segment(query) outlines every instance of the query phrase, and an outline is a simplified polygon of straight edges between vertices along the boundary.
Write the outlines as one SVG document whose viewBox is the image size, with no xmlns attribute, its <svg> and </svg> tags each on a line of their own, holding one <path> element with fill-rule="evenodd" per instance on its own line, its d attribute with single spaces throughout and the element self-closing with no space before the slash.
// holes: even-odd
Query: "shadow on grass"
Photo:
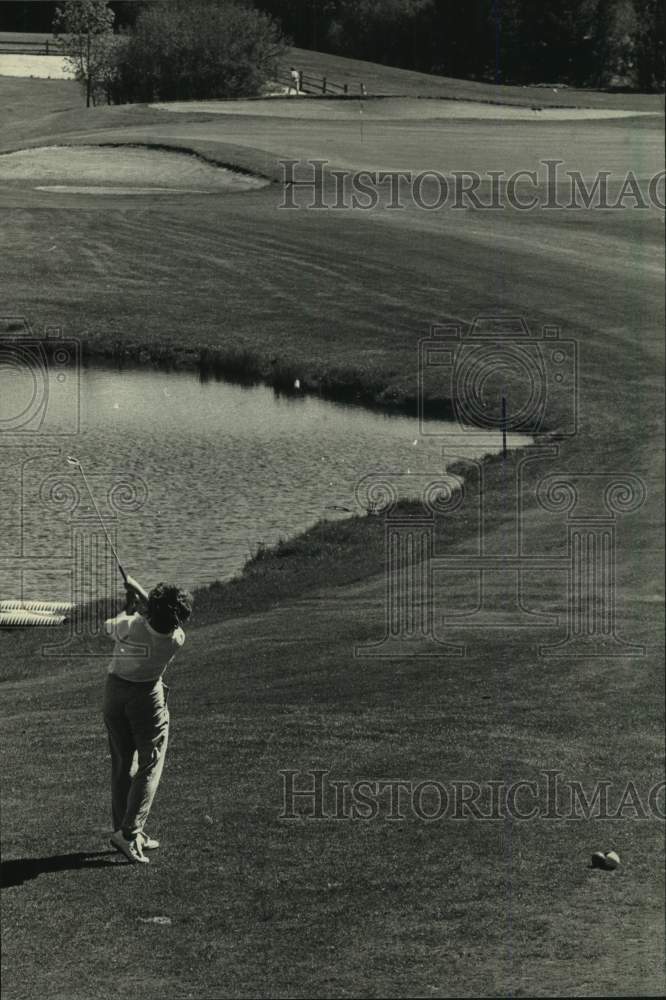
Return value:
<svg viewBox="0 0 666 1000">
<path fill-rule="evenodd" d="M 103 852 L 79 852 L 42 858 L 31 858 L 2 861 L 0 865 L 0 886 L 4 888 L 20 885 L 45 873 L 112 866 L 118 862 L 110 860 L 118 857 L 116 850 L 110 850 Z"/>
</svg>

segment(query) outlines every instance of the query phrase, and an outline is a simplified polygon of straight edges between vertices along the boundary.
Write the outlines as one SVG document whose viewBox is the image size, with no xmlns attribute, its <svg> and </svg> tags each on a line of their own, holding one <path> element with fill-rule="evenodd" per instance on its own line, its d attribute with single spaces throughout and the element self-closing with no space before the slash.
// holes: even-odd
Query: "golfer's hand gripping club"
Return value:
<svg viewBox="0 0 666 1000">
<path fill-rule="evenodd" d="M 148 595 L 145 589 L 136 581 L 132 577 L 128 575 L 125 581 L 126 601 L 126 612 L 132 612 L 138 607 L 142 611 L 147 607 Z"/>
</svg>

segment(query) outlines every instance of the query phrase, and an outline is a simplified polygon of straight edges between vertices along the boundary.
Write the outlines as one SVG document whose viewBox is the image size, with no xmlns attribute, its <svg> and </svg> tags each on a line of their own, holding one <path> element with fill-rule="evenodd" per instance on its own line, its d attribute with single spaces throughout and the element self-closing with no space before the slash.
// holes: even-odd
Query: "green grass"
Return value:
<svg viewBox="0 0 666 1000">
<path fill-rule="evenodd" d="M 25 79 L 9 77 L 0 77 L 0 86 L 2 90 L 3 98 L 0 114 L 0 124 L 4 130 L 17 122 L 31 122 L 47 115 L 72 109 L 80 113 L 85 104 L 80 86 L 75 81 L 57 80 Z"/>
<path fill-rule="evenodd" d="M 426 824 L 416 821 L 281 821 L 281 769 L 324 768 L 335 778 L 468 780 L 539 779 L 541 767 L 560 767 L 566 780 L 581 780 L 587 789 L 608 775 L 618 790 L 631 778 L 642 791 L 659 778 L 661 766 L 654 740 L 662 675 L 656 663 L 632 690 L 631 713 L 623 701 L 630 677 L 621 663 L 600 674 L 595 664 L 557 663 L 535 671 L 529 640 L 498 647 L 497 636 L 477 637 L 473 662 L 354 660 L 350 646 L 381 633 L 373 576 L 381 556 L 382 519 L 371 518 L 320 528 L 253 561 L 241 582 L 202 594 L 186 649 L 171 676 L 174 723 L 168 767 L 153 818 L 165 851 L 146 871 L 107 867 L 113 859 L 101 852 L 106 786 L 97 706 L 105 658 L 68 662 L 60 675 L 34 650 L 11 649 L 13 663 L 23 659 L 32 681 L 4 684 L 11 711 L 4 724 L 5 806 L 20 809 L 21 825 L 5 829 L 5 855 L 46 861 L 8 862 L 3 911 L 6 996 L 38 996 L 46 978 L 55 996 L 129 996 L 140 982 L 144 995 L 211 997 L 260 996 L 414 996 L 589 995 L 630 993 L 639 978 L 643 992 L 659 990 L 660 882 L 654 879 L 663 828 L 654 821 L 475 823 L 463 820 Z M 613 845 L 625 864 L 611 876 L 587 868 L 590 851 Z M 168 916 L 167 927 L 145 921 Z"/>
<path fill-rule="evenodd" d="M 105 845 L 108 767 L 99 704 L 107 653 L 99 639 L 81 641 L 82 658 L 44 656 L 36 632 L 3 632 L 3 872 L 12 884 L 3 891 L 3 984 L 7 999 L 144 997 L 634 995 L 663 991 L 663 824 L 648 820 L 420 823 L 279 821 L 282 768 L 323 767 L 339 778 L 530 779 L 547 766 L 587 785 L 608 778 L 616 788 L 631 778 L 641 791 L 663 777 L 663 624 L 661 619 L 663 374 L 662 223 L 657 212 L 384 214 L 285 213 L 276 208 L 275 189 L 216 200 L 61 203 L 17 187 L 1 191 L 5 315 L 26 314 L 35 327 L 55 322 L 101 351 L 147 349 L 198 359 L 259 378 L 270 364 L 317 385 L 366 385 L 377 400 L 414 397 L 418 342 L 430 323 L 496 311 L 524 314 L 533 326 L 554 322 L 579 343 L 580 434 L 537 469 L 640 474 L 648 485 L 647 503 L 636 514 L 618 519 L 618 628 L 623 637 L 648 645 L 645 659 L 541 660 L 534 634 L 483 630 L 451 635 L 471 647 L 467 660 L 354 657 L 354 648 L 380 639 L 384 628 L 383 521 L 372 516 L 318 527 L 255 557 L 240 579 L 201 593 L 184 651 L 170 670 L 173 741 L 151 825 L 165 845 L 147 871 L 108 866 Z M 653 124 L 367 123 L 363 141 L 349 124 L 169 116 L 142 109 L 44 110 L 32 92 L 24 107 L 45 114 L 2 135 L 4 147 L 47 140 L 179 143 L 225 160 L 230 147 L 273 163 L 278 155 L 326 154 L 334 162 L 457 167 L 530 166 L 537 157 L 557 153 L 582 169 L 652 170 L 659 136 Z M 538 552 L 562 552 L 567 525 L 538 508 L 531 478 L 523 495 L 526 534 Z M 497 546 L 507 529 L 502 462 L 488 463 L 489 547 Z M 473 552 L 474 525 L 461 510 L 439 524 L 438 544 L 453 555 Z M 535 607 L 562 607 L 563 580 L 548 572 L 529 582 Z M 457 607 L 472 602 L 471 584 L 452 575 L 439 582 L 440 603 Z M 613 874 L 588 869 L 591 851 L 615 847 L 625 863 Z M 153 916 L 170 916 L 169 927 L 141 922 Z"/>
</svg>

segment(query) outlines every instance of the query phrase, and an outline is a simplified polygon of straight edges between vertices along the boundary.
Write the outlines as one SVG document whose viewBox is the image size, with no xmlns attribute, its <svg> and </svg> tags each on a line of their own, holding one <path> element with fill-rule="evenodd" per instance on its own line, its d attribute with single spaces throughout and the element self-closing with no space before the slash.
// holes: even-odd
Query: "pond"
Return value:
<svg viewBox="0 0 666 1000">
<path fill-rule="evenodd" d="M 0 598 L 69 599 L 74 577 L 78 596 L 98 596 L 101 558 L 108 551 L 100 538 L 97 556 L 79 540 L 97 530 L 96 516 L 79 471 L 65 462 L 70 453 L 79 459 L 127 571 L 148 586 L 158 579 L 173 579 L 191 588 L 237 575 L 256 548 L 295 535 L 324 518 L 340 518 L 364 512 L 355 492 L 358 483 L 370 474 L 388 476 L 401 496 L 418 495 L 425 477 L 436 477 L 464 442 L 466 456 L 499 451 L 500 433 L 462 434 L 458 425 L 429 421 L 422 435 L 418 420 L 302 396 L 280 396 L 265 386 L 246 387 L 217 381 L 202 382 L 196 374 L 95 368 L 50 377 L 47 405 L 42 401 L 31 373 L 23 367 L 0 363 L 0 436 L 4 473 L 1 483 Z M 511 447 L 528 443 L 526 436 L 508 435 Z M 113 566 L 110 571 L 114 589 L 119 581 Z"/>
</svg>

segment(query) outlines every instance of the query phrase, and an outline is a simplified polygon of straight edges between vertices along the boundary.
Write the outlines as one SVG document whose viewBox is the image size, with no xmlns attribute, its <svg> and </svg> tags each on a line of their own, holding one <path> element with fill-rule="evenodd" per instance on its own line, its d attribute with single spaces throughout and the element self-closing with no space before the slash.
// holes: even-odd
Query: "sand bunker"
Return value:
<svg viewBox="0 0 666 1000">
<path fill-rule="evenodd" d="M 0 57 L 0 76 L 6 76 L 24 78 L 57 79 L 74 79 L 74 74 L 61 55 L 6 54 L 2 53 Z"/>
<path fill-rule="evenodd" d="M 50 146 L 24 150 L 0 155 L 0 182 L 27 182 L 39 189 L 57 193 L 138 194 L 191 194 L 247 191 L 264 187 L 269 183 L 266 179 L 242 174 L 216 166 L 192 155 L 153 148 L 120 147 Z"/>
<path fill-rule="evenodd" d="M 521 121 L 563 121 L 612 119 L 650 115 L 655 113 L 608 109 L 561 108 L 497 105 L 478 102 L 437 99 L 399 98 L 330 100 L 271 97 L 259 100 L 202 101 L 157 103 L 150 106 L 159 110 L 181 113 L 202 113 L 316 120 L 321 121 L 340 121 L 358 118 L 361 109 L 365 120 L 393 120 L 487 119 Z"/>
</svg>

